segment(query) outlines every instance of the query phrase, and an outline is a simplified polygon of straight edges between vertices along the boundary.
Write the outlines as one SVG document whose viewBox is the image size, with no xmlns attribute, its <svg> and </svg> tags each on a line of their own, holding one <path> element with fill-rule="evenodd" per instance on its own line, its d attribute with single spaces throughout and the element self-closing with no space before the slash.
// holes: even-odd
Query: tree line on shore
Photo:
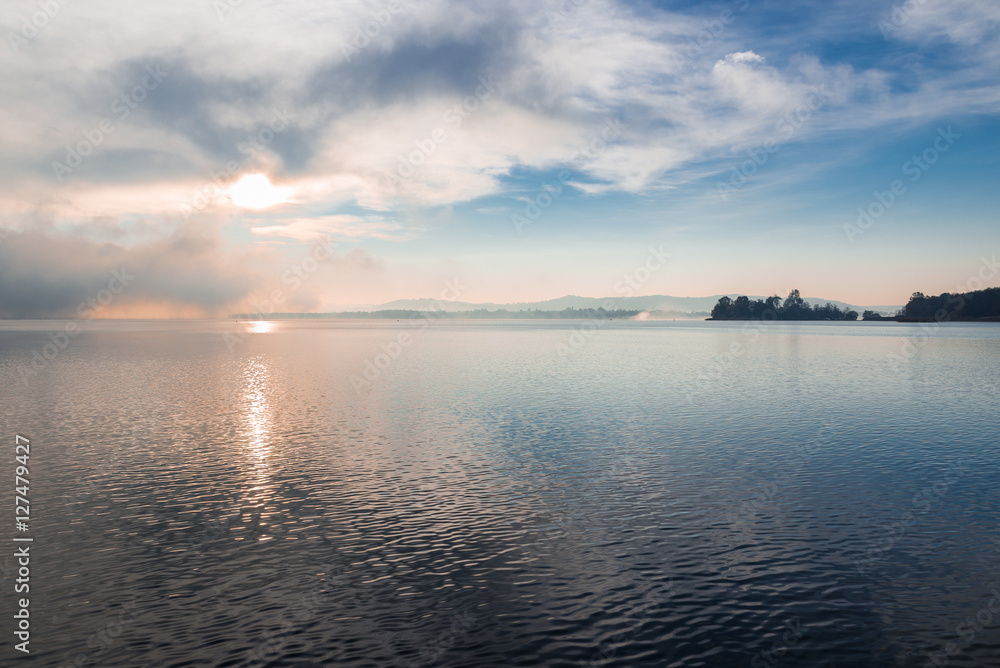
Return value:
<svg viewBox="0 0 1000 668">
<path fill-rule="evenodd" d="M 834 304 L 812 305 L 802 298 L 798 289 L 792 290 L 784 301 L 776 295 L 763 299 L 752 300 L 746 296 L 739 296 L 734 300 L 727 296 L 721 297 L 711 312 L 711 320 L 777 320 L 850 321 L 857 320 L 858 312 L 851 310 L 844 311 Z"/>
<path fill-rule="evenodd" d="M 863 320 L 914 321 L 1000 321 L 1000 288 L 989 288 L 966 293 L 945 293 L 934 296 L 927 296 L 920 292 L 914 292 L 906 305 L 893 315 L 884 315 L 871 310 L 865 310 L 862 315 Z M 783 302 L 777 295 L 762 299 L 753 300 L 741 295 L 734 300 L 727 296 L 721 297 L 711 312 L 711 320 L 830 320 L 853 321 L 858 319 L 858 312 L 851 310 L 843 310 L 833 304 L 813 306 L 803 300 L 798 290 L 793 290 Z"/>
<path fill-rule="evenodd" d="M 945 293 L 934 296 L 927 296 L 920 292 L 913 292 L 906 306 L 891 319 L 917 321 L 967 321 L 1000 319 L 1000 286 L 966 293 Z"/>
</svg>

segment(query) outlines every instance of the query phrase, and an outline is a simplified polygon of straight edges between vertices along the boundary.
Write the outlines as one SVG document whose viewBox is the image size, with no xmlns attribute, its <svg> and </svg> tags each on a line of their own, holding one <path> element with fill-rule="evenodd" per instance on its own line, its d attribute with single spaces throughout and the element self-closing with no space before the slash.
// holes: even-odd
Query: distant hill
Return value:
<svg viewBox="0 0 1000 668">
<path fill-rule="evenodd" d="M 522 311 L 490 310 L 457 311 L 453 312 L 388 309 L 372 311 L 361 311 L 318 313 L 268 313 L 268 319 L 384 319 L 407 320 L 423 319 L 430 320 L 463 319 L 488 319 L 492 320 L 509 319 L 575 319 L 608 320 L 638 318 L 644 320 L 669 319 L 672 313 L 655 311 L 651 313 L 633 310 L 615 309 L 576 309 L 569 308 L 557 311 L 528 310 Z M 256 314 L 234 314 L 229 317 L 244 319 L 254 319 Z M 680 314 L 680 317 L 692 317 L 687 314 Z M 673 314 L 673 319 L 677 319 L 677 314 Z"/>
<path fill-rule="evenodd" d="M 492 303 L 479 303 L 425 299 L 401 299 L 377 305 L 350 306 L 341 311 L 321 313 L 272 313 L 270 317 L 283 318 L 390 318 L 411 317 L 405 314 L 432 312 L 454 314 L 475 318 L 504 317 L 567 317 L 566 309 L 578 311 L 577 317 L 590 317 L 584 314 L 603 309 L 618 312 L 615 317 L 624 317 L 622 312 L 640 313 L 642 319 L 705 319 L 722 296 L 727 296 L 734 300 L 738 293 L 728 295 L 716 295 L 705 297 L 677 297 L 665 295 L 599 298 L 570 295 L 538 302 Z M 815 298 L 804 298 L 816 306 L 833 305 L 843 310 L 871 311 L 894 315 L 902 306 L 896 305 L 857 306 L 838 301 Z M 229 317 L 251 318 L 253 314 L 233 314 Z M 755 296 L 750 299 L 764 299 Z"/>
<path fill-rule="evenodd" d="M 732 293 L 728 295 L 716 295 L 705 297 L 677 297 L 665 295 L 599 298 L 575 296 L 571 295 L 538 302 L 520 302 L 504 304 L 490 303 L 476 303 L 453 301 L 441 301 L 429 299 L 402 299 L 375 306 L 370 310 L 409 310 L 418 311 L 441 310 L 447 312 L 472 311 L 483 309 L 490 311 L 503 310 L 511 312 L 532 310 L 549 311 L 560 311 L 567 308 L 582 309 L 594 309 L 602 307 L 611 299 L 614 303 L 613 308 L 640 311 L 662 311 L 680 315 L 687 313 L 694 316 L 710 312 L 721 297 L 728 296 L 734 300 L 740 293 Z M 843 310 L 855 310 L 859 312 L 868 310 L 890 314 L 900 309 L 903 305 L 854 305 L 839 301 L 806 297 L 805 300 L 815 305 L 832 304 Z M 751 296 L 750 299 L 763 299 L 763 296 Z"/>
</svg>

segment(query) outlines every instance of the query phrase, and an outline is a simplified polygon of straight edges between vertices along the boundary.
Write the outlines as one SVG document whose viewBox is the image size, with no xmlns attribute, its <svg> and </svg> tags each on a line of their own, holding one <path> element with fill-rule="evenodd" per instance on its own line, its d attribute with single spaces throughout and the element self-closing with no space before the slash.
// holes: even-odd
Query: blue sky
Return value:
<svg viewBox="0 0 1000 668">
<path fill-rule="evenodd" d="M 613 2 L 454 2 L 443 0 L 358 2 L 201 0 L 138 8 L 125 2 L 55 4 L 35 31 L 38 5 L 17 0 L 0 12 L 9 43 L 0 63 L 4 107 L 0 260 L 0 316 L 67 315 L 122 265 L 137 276 L 104 316 L 210 316 L 245 310 L 277 290 L 286 310 L 327 310 L 400 298 L 438 297 L 446 281 L 460 281 L 463 301 L 529 301 L 568 295 L 611 296 L 620 277 L 643 265 L 652 247 L 670 254 L 670 262 L 643 281 L 636 294 L 802 293 L 859 304 L 903 304 L 911 291 L 956 291 L 1000 251 L 996 168 L 1000 137 L 1000 5 L 988 0 L 924 0 L 920 2 Z M 859 208 L 878 214 L 858 227 Z"/>
</svg>

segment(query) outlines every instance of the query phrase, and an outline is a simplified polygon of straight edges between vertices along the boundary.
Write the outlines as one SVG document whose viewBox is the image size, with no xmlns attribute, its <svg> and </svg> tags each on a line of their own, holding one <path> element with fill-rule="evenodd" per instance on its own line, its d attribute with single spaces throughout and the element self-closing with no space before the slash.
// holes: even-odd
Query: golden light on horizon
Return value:
<svg viewBox="0 0 1000 668">
<path fill-rule="evenodd" d="M 273 323 L 266 321 L 254 321 L 250 323 L 251 327 L 250 331 L 253 333 L 266 333 L 270 332 L 273 327 Z"/>
<path fill-rule="evenodd" d="M 228 188 L 228 194 L 233 203 L 237 206 L 249 209 L 264 209 L 283 202 L 285 198 L 285 194 L 271 183 L 266 175 L 258 173 L 245 175 Z"/>
</svg>

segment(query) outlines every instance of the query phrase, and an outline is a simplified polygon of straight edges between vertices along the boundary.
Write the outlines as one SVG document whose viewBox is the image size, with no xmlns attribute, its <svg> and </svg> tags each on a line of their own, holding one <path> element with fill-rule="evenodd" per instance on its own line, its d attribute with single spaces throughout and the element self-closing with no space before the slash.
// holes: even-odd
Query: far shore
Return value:
<svg viewBox="0 0 1000 668">
<path fill-rule="evenodd" d="M 848 322 L 857 323 L 880 322 L 917 323 L 995 323 L 1000 322 L 1000 316 L 989 316 L 991 317 L 973 318 L 954 318 L 939 320 L 932 318 L 890 317 L 874 318 L 852 321 L 810 320 L 772 320 L 768 322 L 804 322 L 808 323 L 825 322 Z M 705 321 L 725 322 L 743 322 L 759 320 L 754 318 L 745 318 L 719 319 L 710 317 L 705 319 Z"/>
</svg>

